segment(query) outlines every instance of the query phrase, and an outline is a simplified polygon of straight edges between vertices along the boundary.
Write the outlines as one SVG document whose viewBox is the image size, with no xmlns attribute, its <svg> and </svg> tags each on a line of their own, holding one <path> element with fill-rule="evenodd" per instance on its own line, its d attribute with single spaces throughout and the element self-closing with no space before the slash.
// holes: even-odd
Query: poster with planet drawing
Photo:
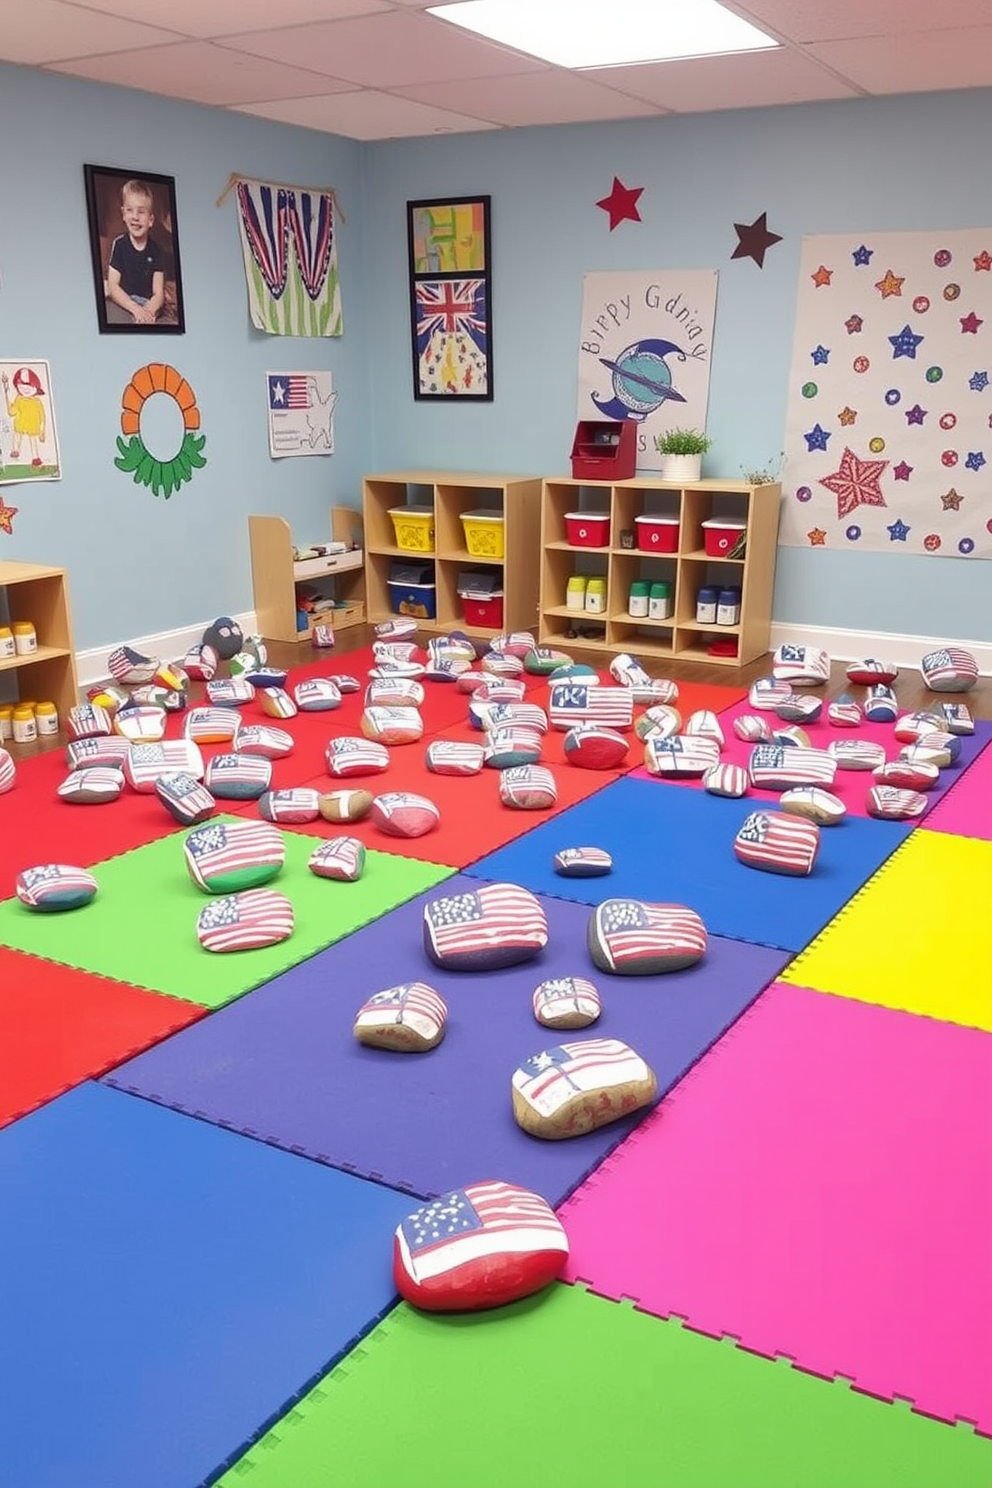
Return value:
<svg viewBox="0 0 992 1488">
<path fill-rule="evenodd" d="M 638 425 L 637 470 L 658 471 L 661 461 L 654 439 L 675 426 L 705 430 L 718 279 L 716 270 L 666 270 L 595 271 L 584 276 L 579 345 L 578 388 L 578 419 L 629 420 Z"/>
<path fill-rule="evenodd" d="M 992 228 L 935 232 L 810 236 L 803 240 L 782 474 L 783 502 L 780 541 L 788 545 L 855 552 L 868 550 L 962 558 L 992 558 Z"/>
</svg>

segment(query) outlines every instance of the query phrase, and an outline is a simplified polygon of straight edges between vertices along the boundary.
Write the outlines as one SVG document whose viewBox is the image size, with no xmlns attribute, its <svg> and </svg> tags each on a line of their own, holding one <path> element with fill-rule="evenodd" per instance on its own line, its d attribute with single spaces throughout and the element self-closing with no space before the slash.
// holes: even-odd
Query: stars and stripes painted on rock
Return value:
<svg viewBox="0 0 992 1488">
<path fill-rule="evenodd" d="M 94 766 L 101 766 L 122 769 L 131 749 L 129 741 L 117 735 L 109 736 L 92 736 L 72 741 L 66 746 L 65 757 L 67 766 L 72 770 Z"/>
<path fill-rule="evenodd" d="M 856 684 L 868 686 L 879 683 L 890 684 L 896 679 L 899 673 L 898 664 L 872 658 L 851 662 L 846 669 L 847 679 Z"/>
<path fill-rule="evenodd" d="M 183 846 L 187 868 L 194 883 L 207 893 L 220 894 L 236 893 L 268 882 L 280 872 L 285 860 L 285 845 L 281 833 L 272 825 L 263 821 L 238 821 L 234 822 L 212 822 L 193 830 L 185 839 Z"/>
<path fill-rule="evenodd" d="M 749 780 L 747 772 L 742 766 L 730 763 L 722 763 L 709 770 L 702 778 L 703 787 L 708 793 L 722 797 L 739 798 L 747 794 L 749 787 Z"/>
<path fill-rule="evenodd" d="M 874 769 L 873 774 L 876 784 L 920 792 L 931 790 L 938 783 L 940 771 L 937 764 L 922 759 L 908 760 L 901 759 L 890 761 Z"/>
<path fill-rule="evenodd" d="M 537 730 L 519 725 L 510 725 L 486 731 L 483 749 L 483 760 L 486 767 L 501 770 L 537 763 L 540 759 L 542 748 L 542 736 Z"/>
<path fill-rule="evenodd" d="M 271 786 L 272 762 L 264 756 L 251 753 L 247 754 L 236 752 L 216 754 L 207 764 L 204 779 L 208 789 L 219 799 L 248 800 L 257 799 Z"/>
<path fill-rule="evenodd" d="M 926 796 L 918 792 L 898 788 L 888 785 L 877 785 L 869 789 L 866 798 L 866 809 L 869 815 L 880 819 L 901 821 L 918 819 L 926 812 L 928 805 Z"/>
<path fill-rule="evenodd" d="M 476 691 L 470 700 L 468 714 L 470 723 L 475 727 L 488 732 L 515 727 L 527 728 L 543 735 L 548 730 L 548 716 L 540 705 L 519 701 L 493 701 Z"/>
<path fill-rule="evenodd" d="M 506 883 L 492 883 L 451 895 L 441 896 L 425 904 L 423 919 L 424 949 L 435 964 L 454 970 L 479 971 L 511 966 L 532 959 L 547 945 L 549 932 L 545 911 L 536 896 L 522 887 Z"/>
<path fill-rule="evenodd" d="M 823 710 L 823 700 L 815 695 L 793 692 L 789 697 L 777 704 L 774 711 L 777 717 L 788 723 L 812 723 L 819 719 Z"/>
<path fill-rule="evenodd" d="M 128 785 L 137 792 L 150 794 L 154 792 L 158 778 L 163 774 L 182 773 L 191 775 L 198 780 L 204 777 L 204 764 L 200 749 L 194 741 L 184 738 L 163 741 L 146 745 L 132 745 L 129 749 L 123 768 Z"/>
<path fill-rule="evenodd" d="M 60 800 L 69 804 L 102 804 L 115 801 L 120 797 L 124 786 L 124 774 L 119 768 L 98 766 L 81 768 L 70 773 L 58 786 L 57 793 Z"/>
<path fill-rule="evenodd" d="M 847 813 L 847 809 L 843 801 L 834 794 L 814 786 L 800 786 L 784 792 L 780 799 L 781 809 L 790 814 L 804 817 L 822 826 L 834 825 L 843 820 Z"/>
<path fill-rule="evenodd" d="M 356 882 L 362 875 L 366 862 L 366 849 L 360 839 L 348 836 L 341 836 L 325 840 L 312 852 L 307 865 L 315 876 L 341 882 Z"/>
<path fill-rule="evenodd" d="M 699 914 L 683 904 L 653 903 L 627 898 L 611 898 L 596 907 L 588 922 L 587 943 L 591 959 L 598 968 L 615 975 L 650 975 L 682 970 L 699 962 L 707 950 L 707 931 Z"/>
<path fill-rule="evenodd" d="M 241 754 L 259 755 L 271 760 L 283 758 L 292 753 L 295 746 L 295 740 L 288 731 L 269 725 L 242 724 L 237 736 L 237 752 Z"/>
<path fill-rule="evenodd" d="M 978 666 L 975 658 L 970 652 L 958 647 L 946 647 L 930 652 L 922 658 L 920 671 L 925 685 L 931 690 L 941 692 L 964 692 L 973 687 L 978 678 Z"/>
<path fill-rule="evenodd" d="M 604 849 L 594 846 L 578 846 L 560 849 L 554 856 L 552 865 L 555 872 L 563 877 L 583 878 L 604 876 L 612 872 L 613 862 L 611 854 Z"/>
<path fill-rule="evenodd" d="M 216 707 L 238 707 L 252 701 L 255 696 L 255 686 L 244 676 L 239 675 L 234 677 L 212 680 L 206 684 L 206 696 L 209 704 Z"/>
<path fill-rule="evenodd" d="M 512 1074 L 511 1089 L 514 1116 L 518 1124 L 532 1135 L 557 1140 L 586 1133 L 648 1106 L 657 1096 L 657 1082 L 653 1071 L 635 1050 L 621 1040 L 610 1038 L 594 1038 L 564 1042 L 530 1057 Z"/>
<path fill-rule="evenodd" d="M 819 848 L 820 830 L 816 823 L 803 817 L 780 811 L 752 812 L 743 822 L 734 839 L 734 854 L 745 866 L 789 876 L 806 876 L 812 872 Z"/>
<path fill-rule="evenodd" d="M 365 691 L 365 703 L 367 708 L 390 708 L 394 707 L 419 709 L 424 702 L 425 694 L 423 683 L 412 677 L 395 676 L 374 678 L 370 682 Z"/>
<path fill-rule="evenodd" d="M 828 705 L 827 718 L 828 723 L 835 727 L 846 728 L 859 727 L 863 720 L 863 711 L 859 703 L 847 694 L 843 694 Z"/>
<path fill-rule="evenodd" d="M 108 669 L 116 681 L 126 684 L 141 684 L 151 682 L 160 666 L 159 659 L 146 656 L 127 646 L 120 646 L 111 651 L 107 659 Z"/>
<path fill-rule="evenodd" d="M 749 688 L 748 701 L 750 707 L 758 711 L 771 711 L 793 693 L 790 682 L 772 677 L 765 677 L 754 680 Z"/>
<path fill-rule="evenodd" d="M 704 736 L 679 734 L 668 737 L 661 737 L 651 734 L 644 742 L 644 766 L 652 775 L 693 778 L 702 776 L 719 764 L 720 750 L 717 742 Z"/>
<path fill-rule="evenodd" d="M 353 1034 L 358 1041 L 369 1046 L 402 1052 L 425 1052 L 435 1047 L 443 1038 L 447 1017 L 447 1007 L 442 997 L 426 983 L 415 981 L 398 985 L 373 994 L 359 1009 L 353 1027 Z"/>
<path fill-rule="evenodd" d="M 552 728 L 565 732 L 582 722 L 591 722 L 616 730 L 627 730 L 632 726 L 634 699 L 632 690 L 628 687 L 597 684 L 591 685 L 567 681 L 552 681 L 549 690 L 549 717 Z"/>
<path fill-rule="evenodd" d="M 319 795 L 316 789 L 309 787 L 295 787 L 266 791 L 259 797 L 258 808 L 260 816 L 266 821 L 277 824 L 304 824 L 319 819 Z"/>
<path fill-rule="evenodd" d="M 975 731 L 974 720 L 967 706 L 960 702 L 942 700 L 939 704 L 939 710 L 941 726 L 948 732 L 961 736 L 972 736 Z"/>
<path fill-rule="evenodd" d="M 566 976 L 549 979 L 540 983 L 535 989 L 532 999 L 532 1007 L 536 1020 L 544 1026 L 557 1029 L 577 1029 L 589 1026 L 597 1020 L 602 1012 L 599 992 L 593 983 L 584 977 Z"/>
<path fill-rule="evenodd" d="M 434 829 L 440 821 L 440 813 L 436 804 L 424 796 L 410 792 L 401 791 L 383 793 L 375 798 L 369 815 L 372 822 L 385 834 L 401 838 L 417 838 Z"/>
<path fill-rule="evenodd" d="M 325 749 L 325 762 L 328 774 L 337 778 L 345 778 L 378 774 L 386 770 L 389 764 L 389 751 L 382 742 L 355 736 L 343 736 L 329 741 Z"/>
<path fill-rule="evenodd" d="M 772 671 L 774 679 L 781 681 L 811 684 L 823 683 L 829 679 L 831 666 L 829 654 L 822 648 L 791 643 L 782 643 L 773 654 Z"/>
<path fill-rule="evenodd" d="M 207 951 L 221 953 L 257 949 L 276 944 L 288 938 L 294 929 L 294 913 L 292 904 L 285 895 L 268 889 L 256 888 L 219 898 L 204 906 L 197 918 L 196 933 L 200 944 Z"/>
<path fill-rule="evenodd" d="M 393 746 L 414 743 L 422 738 L 424 730 L 423 720 L 418 708 L 406 706 L 366 707 L 361 717 L 360 726 L 362 734 L 370 740 Z"/>
<path fill-rule="evenodd" d="M 210 818 L 217 810 L 215 798 L 204 784 L 188 773 L 178 772 L 158 776 L 155 782 L 155 792 L 159 800 L 174 819 L 184 826 L 192 826 Z"/>
<path fill-rule="evenodd" d="M 898 704 L 894 693 L 890 687 L 879 684 L 868 689 L 863 705 L 863 715 L 868 721 L 878 723 L 893 722 L 898 714 Z"/>
<path fill-rule="evenodd" d="M 828 747 L 828 752 L 840 770 L 874 770 L 885 763 L 886 755 L 884 746 L 874 741 L 861 738 L 843 738 L 830 741 Z"/>
<path fill-rule="evenodd" d="M 0 747 L 0 794 L 5 794 L 13 788 L 16 782 L 16 768 L 13 758 L 7 749 Z"/>
<path fill-rule="evenodd" d="M 205 705 L 191 708 L 184 718 L 183 727 L 184 737 L 196 743 L 234 743 L 241 725 L 241 719 L 236 707 L 217 707 Z"/>
<path fill-rule="evenodd" d="M 748 765 L 748 772 L 752 785 L 757 788 L 780 791 L 803 785 L 820 785 L 828 788 L 834 782 L 837 766 L 836 760 L 826 751 L 773 743 L 760 743 L 753 748 Z"/>
<path fill-rule="evenodd" d="M 70 708 L 66 716 L 66 729 L 71 739 L 76 740 L 92 737 L 110 735 L 113 731 L 112 717 L 108 710 L 96 704 L 86 703 Z"/>
<path fill-rule="evenodd" d="M 557 788 L 552 772 L 545 766 L 529 764 L 503 770 L 499 777 L 499 798 L 502 805 L 513 809 L 524 810 L 547 810 L 555 805 L 557 798 Z"/>
<path fill-rule="evenodd" d="M 467 776 L 478 774 L 482 770 L 484 759 L 484 745 L 456 741 L 434 740 L 429 744 L 425 753 L 426 768 L 433 773 L 444 775 Z"/>
<path fill-rule="evenodd" d="M 486 1181 L 451 1192 L 412 1213 L 395 1229 L 392 1277 L 401 1296 L 416 1307 L 432 1311 L 468 1311 L 502 1306 L 531 1294 L 550 1284 L 561 1273 L 568 1256 L 568 1240 L 563 1227 L 544 1197 L 503 1181 Z"/>
<path fill-rule="evenodd" d="M 92 873 L 81 867 L 63 864 L 45 864 L 24 869 L 17 875 L 15 886 L 16 897 L 29 909 L 41 912 L 61 912 L 81 907 L 91 901 L 98 891 L 98 883 Z"/>
<path fill-rule="evenodd" d="M 733 730 L 736 737 L 746 742 L 766 742 L 771 739 L 772 727 L 768 719 L 754 714 L 744 714 L 735 719 L 733 723 Z"/>
</svg>

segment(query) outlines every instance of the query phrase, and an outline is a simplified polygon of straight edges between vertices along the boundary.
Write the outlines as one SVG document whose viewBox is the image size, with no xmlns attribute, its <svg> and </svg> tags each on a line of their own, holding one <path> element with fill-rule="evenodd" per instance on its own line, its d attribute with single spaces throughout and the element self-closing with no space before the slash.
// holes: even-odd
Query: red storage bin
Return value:
<svg viewBox="0 0 992 1488">
<path fill-rule="evenodd" d="M 609 513 L 589 512 L 565 513 L 565 520 L 567 540 L 571 546 L 596 548 L 609 546 L 609 528 L 610 522 Z"/>
<path fill-rule="evenodd" d="M 461 595 L 464 620 L 467 624 L 501 630 L 503 626 L 504 600 L 502 592 L 485 599 Z"/>
<path fill-rule="evenodd" d="M 603 481 L 618 481 L 635 476 L 637 449 L 637 425 L 630 421 L 582 420 L 576 427 L 571 456 L 573 478 Z"/>
<path fill-rule="evenodd" d="M 635 517 L 638 549 L 654 553 L 674 553 L 678 551 L 680 522 L 678 517 L 648 514 Z"/>
<path fill-rule="evenodd" d="M 711 518 L 702 523 L 705 553 L 710 557 L 726 559 L 739 559 L 744 558 L 746 546 L 746 523 L 743 519 L 733 518 Z"/>
</svg>

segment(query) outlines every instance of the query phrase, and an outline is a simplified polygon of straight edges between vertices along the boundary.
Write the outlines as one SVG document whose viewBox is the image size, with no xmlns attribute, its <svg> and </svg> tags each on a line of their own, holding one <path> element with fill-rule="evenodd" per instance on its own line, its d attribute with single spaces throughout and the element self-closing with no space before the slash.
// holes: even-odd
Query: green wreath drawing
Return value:
<svg viewBox="0 0 992 1488">
<path fill-rule="evenodd" d="M 128 439 L 117 436 L 119 455 L 113 461 L 117 468 L 132 475 L 134 482 L 149 487 L 154 495 L 162 495 L 167 499 L 207 463 L 202 452 L 206 436 L 195 432 L 200 428 L 200 414 L 192 388 L 175 368 L 166 364 L 152 363 L 138 369 L 125 389 L 122 400 L 121 429 Z M 174 399 L 182 415 L 184 430 L 182 442 L 176 454 L 169 460 L 157 460 L 147 449 L 142 439 L 140 429 L 141 412 L 147 399 L 154 393 L 164 393 Z"/>
</svg>

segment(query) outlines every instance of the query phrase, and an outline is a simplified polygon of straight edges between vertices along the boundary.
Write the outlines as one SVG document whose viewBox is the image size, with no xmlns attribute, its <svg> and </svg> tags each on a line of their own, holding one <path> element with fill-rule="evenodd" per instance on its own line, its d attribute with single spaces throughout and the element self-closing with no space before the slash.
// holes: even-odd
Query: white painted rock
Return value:
<svg viewBox="0 0 992 1488">
<path fill-rule="evenodd" d="M 320 712 L 333 711 L 341 706 L 342 695 L 336 684 L 328 678 L 315 677 L 304 680 L 295 685 L 292 696 L 297 708 L 301 712 Z"/>
<path fill-rule="evenodd" d="M 749 781 L 747 772 L 743 767 L 733 764 L 719 764 L 707 772 L 702 778 L 703 787 L 708 793 L 722 797 L 737 798 L 745 796 L 749 789 Z"/>
<path fill-rule="evenodd" d="M 259 814 L 264 820 L 277 824 L 300 824 L 309 823 L 319 818 L 319 792 L 310 786 L 269 790 L 260 796 L 258 803 Z"/>
<path fill-rule="evenodd" d="M 183 721 L 183 732 L 185 738 L 197 744 L 212 743 L 233 743 L 241 726 L 241 720 L 238 711 L 233 708 L 208 706 L 198 706 L 189 710 Z"/>
<path fill-rule="evenodd" d="M 538 1023 L 550 1028 L 570 1030 L 588 1027 L 601 1016 L 601 997 L 592 982 L 583 977 L 567 976 L 542 981 L 535 989 L 532 1001 L 534 1015 Z"/>
<path fill-rule="evenodd" d="M 57 788 L 59 800 L 71 804 L 101 804 L 115 801 L 120 797 L 124 784 L 124 776 L 121 770 L 111 767 L 88 767 L 71 772 Z"/>
<path fill-rule="evenodd" d="M 423 683 L 416 679 L 405 677 L 374 678 L 366 688 L 365 697 L 366 706 L 370 708 L 387 707 L 411 707 L 417 709 L 424 703 L 425 693 Z"/>
<path fill-rule="evenodd" d="M 748 767 L 751 782 L 757 788 L 780 791 L 803 785 L 831 786 L 835 778 L 837 763 L 832 754 L 825 751 L 775 743 L 757 744 L 752 751 Z"/>
<path fill-rule="evenodd" d="M 719 764 L 720 748 L 714 740 L 698 735 L 681 734 L 670 737 L 661 737 L 651 734 L 644 742 L 644 767 L 652 774 L 664 777 L 701 777 Z"/>
<path fill-rule="evenodd" d="M 635 724 L 635 735 L 643 740 L 652 735 L 664 738 L 675 736 L 682 731 L 682 715 L 676 707 L 661 704 L 648 707 Z"/>
<path fill-rule="evenodd" d="M 425 983 L 417 981 L 401 984 L 376 993 L 364 1002 L 357 1014 L 353 1027 L 354 1038 L 366 1046 L 401 1052 L 425 1052 L 437 1046 L 443 1037 L 447 1018 L 447 1007 L 440 995 Z"/>
<path fill-rule="evenodd" d="M 976 683 L 978 676 L 977 662 L 971 653 L 959 647 L 945 647 L 925 655 L 921 662 L 921 675 L 926 686 L 932 691 L 955 693 L 969 691 Z"/>
<path fill-rule="evenodd" d="M 685 724 L 684 733 L 688 735 L 711 739 L 718 744 L 719 749 L 723 749 L 725 742 L 724 732 L 715 714 L 709 710 L 699 710 L 690 714 Z"/>
<path fill-rule="evenodd" d="M 873 770 L 884 764 L 886 758 L 884 746 L 868 739 L 854 738 L 843 738 L 830 741 L 828 751 L 840 770 Z"/>
<path fill-rule="evenodd" d="M 237 753 L 259 755 L 271 760 L 283 758 L 292 753 L 296 742 L 288 731 L 269 725 L 257 725 L 243 724 L 237 734 Z"/>
<path fill-rule="evenodd" d="M 787 813 L 804 817 L 820 826 L 829 826 L 838 823 L 846 816 L 847 812 L 844 802 L 834 794 L 815 786 L 802 786 L 785 791 L 780 799 L 781 809 Z"/>
<path fill-rule="evenodd" d="M 771 739 L 772 731 L 771 725 L 767 719 L 755 714 L 744 714 L 735 719 L 733 723 L 734 734 L 738 739 L 748 742 L 766 742 Z"/>
<path fill-rule="evenodd" d="M 131 746 L 127 740 L 117 735 L 110 736 L 92 736 L 72 741 L 67 745 L 65 756 L 67 766 L 72 770 L 89 767 L 100 766 L 122 769 L 130 754 Z"/>
<path fill-rule="evenodd" d="M 183 773 L 200 780 L 204 778 L 204 763 L 199 747 L 191 739 L 162 740 L 158 744 L 131 745 L 123 765 L 124 777 L 131 788 L 140 793 L 150 794 L 155 791 L 158 778 L 164 774 Z"/>
<path fill-rule="evenodd" d="M 610 1038 L 574 1040 L 543 1050 L 525 1061 L 512 1075 L 511 1087 L 514 1118 L 522 1129 L 534 1136 L 551 1140 L 560 1140 L 595 1130 L 651 1104 L 657 1096 L 657 1080 L 653 1071 L 635 1050 L 621 1040 Z"/>
<path fill-rule="evenodd" d="M 523 810 L 547 810 L 555 805 L 557 798 L 557 789 L 551 770 L 539 765 L 524 765 L 501 771 L 499 779 L 499 794 L 501 803 L 508 807 Z"/>
<path fill-rule="evenodd" d="M 393 792 L 380 795 L 374 799 L 370 813 L 370 820 L 383 832 L 393 837 L 412 838 L 419 837 L 434 829 L 440 821 L 440 813 L 438 807 L 426 797 L 408 792 Z"/>
<path fill-rule="evenodd" d="M 821 685 L 829 679 L 831 666 L 829 654 L 820 647 L 784 643 L 778 647 L 773 656 L 772 673 L 776 680 L 803 685 Z"/>
<path fill-rule="evenodd" d="M 914 791 L 928 791 L 938 783 L 940 771 L 938 765 L 923 759 L 910 760 L 900 759 L 886 763 L 873 770 L 874 779 L 879 784 Z"/>
<path fill-rule="evenodd" d="M 366 707 L 360 721 L 360 730 L 366 738 L 387 745 L 395 746 L 417 742 L 423 737 L 424 728 L 422 716 L 416 708 L 407 706 L 383 707 Z"/>
<path fill-rule="evenodd" d="M 886 785 L 871 787 L 866 798 L 866 809 L 871 816 L 882 819 L 902 821 L 916 819 L 924 814 L 928 804 L 925 796 L 918 792 L 900 789 Z"/>
<path fill-rule="evenodd" d="M 329 776 L 340 778 L 348 778 L 380 774 L 387 769 L 389 762 L 389 752 L 384 743 L 360 737 L 343 736 L 329 741 L 325 749 L 325 762 Z"/>
<path fill-rule="evenodd" d="M 366 848 L 360 840 L 353 837 L 342 836 L 328 839 L 315 848 L 308 861 L 308 867 L 315 876 L 341 882 L 355 882 L 362 876 L 366 863 Z"/>
</svg>

